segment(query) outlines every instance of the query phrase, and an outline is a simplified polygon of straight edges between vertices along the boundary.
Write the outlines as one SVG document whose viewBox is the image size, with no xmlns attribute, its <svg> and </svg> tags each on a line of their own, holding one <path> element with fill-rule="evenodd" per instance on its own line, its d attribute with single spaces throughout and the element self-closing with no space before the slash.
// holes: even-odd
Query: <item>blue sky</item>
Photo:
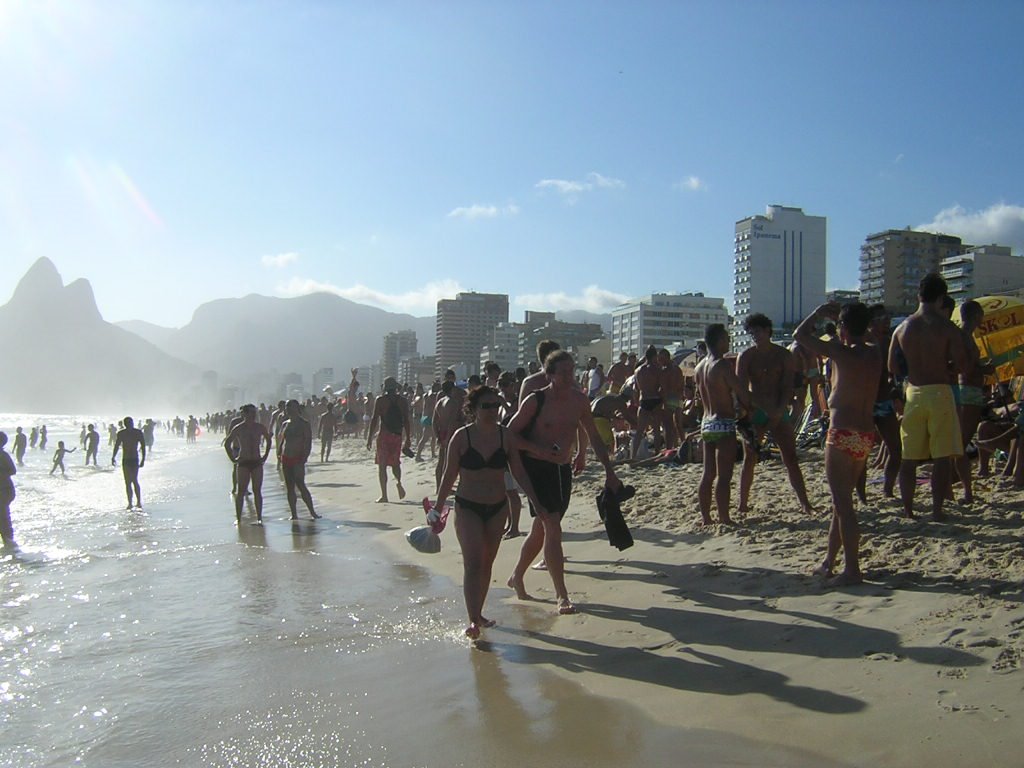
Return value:
<svg viewBox="0 0 1024 768">
<path fill-rule="evenodd" d="M 776 202 L 828 217 L 829 288 L 857 287 L 857 251 L 867 233 L 910 224 L 1024 249 L 1021 130 L 1024 95 L 1023 3 L 1015 2 L 373 2 L 2 2 L 0 19 L 0 302 L 37 257 L 50 256 L 66 280 L 88 277 L 105 318 L 182 326 L 202 301 L 254 292 L 284 296 L 320 289 L 395 311 L 432 315 L 436 301 L 463 289 L 509 293 L 513 320 L 526 309 L 584 308 L 604 312 L 624 298 L 657 291 L 700 291 L 732 301 L 733 223 Z"/>
</svg>

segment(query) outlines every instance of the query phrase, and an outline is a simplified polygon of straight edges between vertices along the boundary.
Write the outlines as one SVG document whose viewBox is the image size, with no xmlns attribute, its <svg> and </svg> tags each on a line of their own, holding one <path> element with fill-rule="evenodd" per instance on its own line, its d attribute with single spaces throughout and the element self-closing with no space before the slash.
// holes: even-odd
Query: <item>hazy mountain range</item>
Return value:
<svg viewBox="0 0 1024 768">
<path fill-rule="evenodd" d="M 381 356 L 384 335 L 392 331 L 415 330 L 420 354 L 432 355 L 435 348 L 435 318 L 392 313 L 323 292 L 289 299 L 256 295 L 212 301 L 197 307 L 190 322 L 181 328 L 167 328 L 140 320 L 111 324 L 101 318 L 89 281 L 80 278 L 65 286 L 53 262 L 42 257 L 26 272 L 8 303 L 0 308 L 0 353 L 8 363 L 0 380 L 0 411 L 58 412 L 89 412 L 148 409 L 152 412 L 203 410 L 212 406 L 200 384 L 202 372 L 215 370 L 219 384 L 235 384 L 261 393 L 279 374 L 300 373 L 307 381 L 318 368 L 334 367 L 338 382 L 348 379 L 347 369 L 376 362 Z M 573 311 L 557 313 L 560 319 L 572 322 L 596 322 L 609 331 L 610 316 Z"/>
</svg>

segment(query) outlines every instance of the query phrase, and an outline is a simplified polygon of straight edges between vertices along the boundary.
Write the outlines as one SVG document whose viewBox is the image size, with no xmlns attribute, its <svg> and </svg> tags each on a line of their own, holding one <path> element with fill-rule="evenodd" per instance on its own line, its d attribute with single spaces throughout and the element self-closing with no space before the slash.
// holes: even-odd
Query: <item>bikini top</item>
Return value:
<svg viewBox="0 0 1024 768">
<path fill-rule="evenodd" d="M 505 469 L 508 463 L 508 458 L 503 446 L 503 430 L 499 430 L 500 446 L 486 461 L 475 447 L 471 444 L 469 429 L 466 429 L 466 435 L 469 445 L 460 460 L 460 467 L 469 470 L 492 469 Z"/>
</svg>

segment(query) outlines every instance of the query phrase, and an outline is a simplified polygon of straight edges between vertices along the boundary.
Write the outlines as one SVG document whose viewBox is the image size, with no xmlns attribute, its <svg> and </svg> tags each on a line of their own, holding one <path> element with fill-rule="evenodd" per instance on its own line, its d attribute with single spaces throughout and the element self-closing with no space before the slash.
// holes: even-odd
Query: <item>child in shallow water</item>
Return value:
<svg viewBox="0 0 1024 768">
<path fill-rule="evenodd" d="M 59 441 L 57 450 L 55 452 L 53 459 L 53 466 L 49 474 L 52 476 L 59 466 L 63 477 L 65 474 L 65 467 L 63 461 L 65 455 L 74 452 L 75 448 L 67 449 L 63 441 Z"/>
</svg>

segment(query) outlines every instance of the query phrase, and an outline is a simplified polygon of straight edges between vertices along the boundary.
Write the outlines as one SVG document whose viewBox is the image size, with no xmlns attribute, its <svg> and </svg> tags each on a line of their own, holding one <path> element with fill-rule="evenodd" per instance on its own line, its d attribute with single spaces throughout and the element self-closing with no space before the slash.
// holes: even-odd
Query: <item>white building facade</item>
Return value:
<svg viewBox="0 0 1024 768">
<path fill-rule="evenodd" d="M 949 295 L 958 303 L 988 295 L 1019 295 L 1024 287 L 1024 258 L 1012 255 L 1010 247 L 994 245 L 971 247 L 964 253 L 943 258 L 940 265 L 941 273 L 947 284 Z"/>
<path fill-rule="evenodd" d="M 659 348 L 672 348 L 677 345 L 692 346 L 703 337 L 707 326 L 712 323 L 728 324 L 729 318 L 722 298 L 705 297 L 701 292 L 680 294 L 652 294 L 631 301 L 612 309 L 611 359 L 616 359 L 621 352 L 636 352 L 641 358 L 646 348 L 652 344 Z"/>
<path fill-rule="evenodd" d="M 776 205 L 769 205 L 764 215 L 756 215 L 736 222 L 734 241 L 734 288 L 735 342 L 741 347 L 746 340 L 741 326 L 748 315 L 761 312 L 768 316 L 776 329 L 794 326 L 824 301 L 826 293 L 827 225 L 825 217 L 807 215 L 799 208 Z"/>
</svg>

